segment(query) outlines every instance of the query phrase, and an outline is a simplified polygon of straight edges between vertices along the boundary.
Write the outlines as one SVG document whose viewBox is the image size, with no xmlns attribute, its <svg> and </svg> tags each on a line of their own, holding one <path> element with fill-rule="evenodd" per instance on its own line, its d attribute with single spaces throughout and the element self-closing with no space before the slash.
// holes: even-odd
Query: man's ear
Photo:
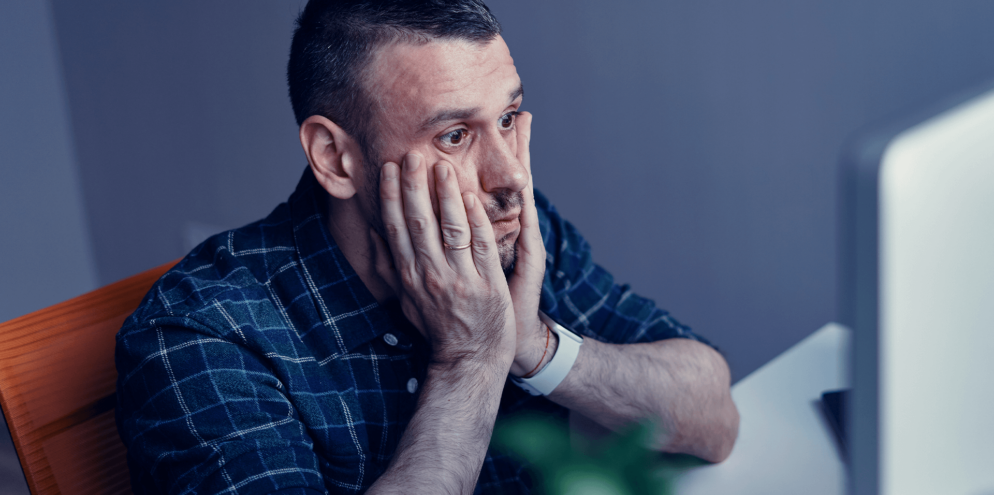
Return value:
<svg viewBox="0 0 994 495">
<path fill-rule="evenodd" d="M 301 124 L 299 132 L 300 140 L 310 166 L 317 180 L 330 195 L 339 199 L 348 199 L 355 195 L 361 180 L 361 151 L 356 141 L 334 122 L 322 116 L 312 115 Z"/>
</svg>

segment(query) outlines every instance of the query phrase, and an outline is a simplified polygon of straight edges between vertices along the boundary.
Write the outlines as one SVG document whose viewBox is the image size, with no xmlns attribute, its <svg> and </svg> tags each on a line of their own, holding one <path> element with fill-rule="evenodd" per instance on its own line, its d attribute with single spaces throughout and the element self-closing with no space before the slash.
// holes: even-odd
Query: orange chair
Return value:
<svg viewBox="0 0 994 495">
<path fill-rule="evenodd" d="M 64 302 L 0 324 L 0 402 L 30 490 L 34 495 L 68 493 L 131 494 L 125 449 L 117 433 L 114 420 L 116 370 L 114 364 L 115 334 L 156 280 L 175 264 L 177 260 Z"/>
</svg>

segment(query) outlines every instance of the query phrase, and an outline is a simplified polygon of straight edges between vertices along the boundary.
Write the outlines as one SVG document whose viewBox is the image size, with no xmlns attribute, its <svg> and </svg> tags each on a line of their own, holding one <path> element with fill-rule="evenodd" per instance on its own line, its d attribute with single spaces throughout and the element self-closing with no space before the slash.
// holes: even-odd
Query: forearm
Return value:
<svg viewBox="0 0 994 495">
<path fill-rule="evenodd" d="M 490 440 L 509 364 L 467 362 L 453 366 L 431 365 L 419 399 L 417 408 L 400 442 L 388 469 L 369 490 L 369 494 L 392 493 L 471 493 L 474 489 Z"/>
<path fill-rule="evenodd" d="M 676 338 L 645 344 L 615 345 L 602 343 L 592 339 L 585 339 L 573 368 L 564 380 L 548 398 L 615 431 L 644 419 L 655 419 L 661 428 L 655 446 L 661 451 L 687 453 L 718 463 L 728 457 L 737 435 L 738 414 L 730 395 L 730 375 L 724 359 L 710 347 L 692 340 Z"/>
</svg>

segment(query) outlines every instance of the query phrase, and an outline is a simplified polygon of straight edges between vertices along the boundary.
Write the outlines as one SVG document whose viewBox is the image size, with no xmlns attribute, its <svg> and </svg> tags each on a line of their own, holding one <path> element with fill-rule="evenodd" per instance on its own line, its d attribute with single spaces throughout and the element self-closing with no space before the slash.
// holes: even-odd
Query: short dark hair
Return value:
<svg viewBox="0 0 994 495">
<path fill-rule="evenodd" d="M 365 159 L 371 159 L 374 127 L 371 101 L 363 87 L 363 74 L 375 49 L 385 44 L 400 41 L 422 44 L 435 39 L 461 39 L 478 43 L 486 43 L 496 38 L 501 32 L 500 24 L 481 0 L 396 0 L 390 1 L 310 0 L 297 19 L 287 71 L 289 94 L 298 126 L 311 115 L 320 115 L 329 118 L 358 141 Z"/>
</svg>

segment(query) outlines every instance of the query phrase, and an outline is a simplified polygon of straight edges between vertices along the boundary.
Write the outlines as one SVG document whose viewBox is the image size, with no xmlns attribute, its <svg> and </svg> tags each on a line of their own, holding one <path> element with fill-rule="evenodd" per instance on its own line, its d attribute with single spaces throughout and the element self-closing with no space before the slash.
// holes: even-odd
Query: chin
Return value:
<svg viewBox="0 0 994 495">
<path fill-rule="evenodd" d="M 502 269 L 506 278 L 510 278 L 513 273 L 517 256 L 517 246 L 516 239 L 510 239 L 510 235 L 498 241 L 498 252 Z"/>
</svg>

